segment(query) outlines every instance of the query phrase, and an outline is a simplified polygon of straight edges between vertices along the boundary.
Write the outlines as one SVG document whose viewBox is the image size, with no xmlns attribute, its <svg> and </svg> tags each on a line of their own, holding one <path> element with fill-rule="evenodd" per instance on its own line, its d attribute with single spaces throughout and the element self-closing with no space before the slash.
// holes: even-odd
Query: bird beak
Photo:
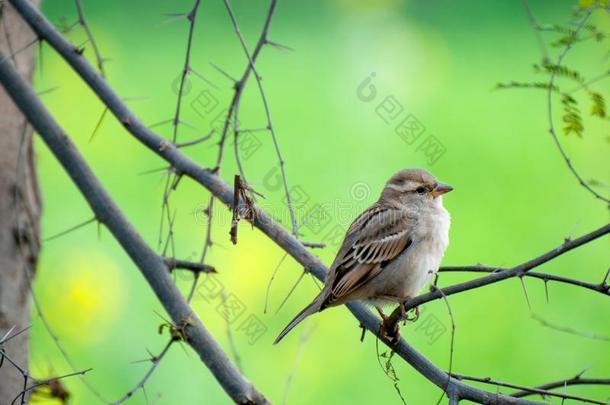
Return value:
<svg viewBox="0 0 610 405">
<path fill-rule="evenodd" d="M 453 190 L 453 189 L 454 188 L 447 184 L 439 182 L 436 187 L 432 192 L 433 197 L 435 198 L 439 196 L 449 192 Z"/>
</svg>

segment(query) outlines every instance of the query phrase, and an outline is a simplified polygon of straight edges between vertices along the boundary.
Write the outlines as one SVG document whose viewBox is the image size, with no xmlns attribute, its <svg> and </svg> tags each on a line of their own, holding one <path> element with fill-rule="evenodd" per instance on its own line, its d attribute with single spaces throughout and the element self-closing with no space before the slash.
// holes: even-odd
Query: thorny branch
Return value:
<svg viewBox="0 0 610 405">
<path fill-rule="evenodd" d="M 427 302 L 458 293 L 478 288 L 504 280 L 509 278 L 525 276 L 529 271 L 545 263 L 550 261 L 563 254 L 610 233 L 610 223 L 599 228 L 576 239 L 566 239 L 563 244 L 535 258 L 511 268 L 489 274 L 489 275 L 446 287 L 432 292 L 421 295 L 406 302 L 406 310 L 409 310 Z M 400 316 L 395 311 L 391 316 L 398 318 Z"/>
<path fill-rule="evenodd" d="M 546 391 L 558 388 L 563 388 L 574 385 L 606 385 L 610 386 L 610 378 L 596 378 L 582 377 L 582 376 L 586 370 L 585 370 L 570 378 L 551 382 L 534 387 L 535 390 L 541 390 Z M 510 395 L 517 398 L 538 394 L 538 392 L 534 392 L 530 388 L 512 393 Z"/>
<path fill-rule="evenodd" d="M 191 10 L 186 15 L 187 20 L 188 18 L 189 24 L 187 46 L 185 54 L 185 60 L 181 75 L 176 105 L 176 109 L 173 121 L 173 128 L 172 141 L 176 144 L 178 135 L 178 128 L 180 124 L 180 115 L 185 82 L 189 73 L 191 72 L 191 68 L 190 61 L 193 37 L 197 15 L 201 2 L 201 0 L 196 0 Z"/>
<path fill-rule="evenodd" d="M 606 280 L 603 280 L 599 283 L 591 283 L 572 278 L 545 273 L 528 271 L 524 276 L 542 280 L 545 284 L 550 281 L 581 287 L 587 289 L 601 293 L 601 294 L 610 296 L 610 285 L 607 284 Z M 480 265 L 471 265 L 467 266 L 444 266 L 439 269 L 440 272 L 463 272 L 486 273 L 496 273 L 504 271 L 509 269 L 502 267 L 495 267 Z"/>
<path fill-rule="evenodd" d="M 172 145 L 160 149 L 160 145 L 166 145 L 164 139 L 151 131 L 132 113 L 114 91 L 81 56 L 43 17 L 24 0 L 10 0 L 29 24 L 39 35 L 50 43 L 79 74 L 97 94 L 130 133 L 155 153 L 170 163 L 172 167 L 209 189 L 214 196 L 230 207 L 233 205 L 233 189 L 219 178 L 214 171 L 206 170 L 184 155 Z M 537 402 L 520 399 L 479 389 L 450 376 L 414 349 L 403 339 L 393 342 L 379 336 L 380 340 L 390 347 L 426 378 L 448 393 L 451 403 L 456 403 L 463 399 L 486 404 L 536 404 Z M 420 296 L 408 303 L 412 307 L 440 298 L 443 294 L 449 295 L 480 287 L 522 274 L 569 251 L 592 241 L 610 232 L 610 225 L 605 225 L 599 229 L 572 241 L 568 241 L 559 247 L 543 255 L 515 267 L 467 282 L 443 288 L 442 295 L 439 291 Z M 328 269 L 301 242 L 287 231 L 264 211 L 255 205 L 256 215 L 253 220 L 253 224 L 268 236 L 319 279 L 323 279 Z M 380 321 L 362 303 L 354 302 L 347 306 L 365 328 L 378 335 Z M 30 118 L 36 121 L 36 115 Z"/>
<path fill-rule="evenodd" d="M 165 261 L 170 271 L 178 268 L 192 271 L 194 276 L 187 299 L 188 304 L 192 299 L 201 273 L 216 272 L 215 268 L 204 263 L 204 256 L 198 264 L 175 259 L 173 220 L 170 205 L 170 195 L 177 187 L 182 175 L 171 168 L 167 171 L 167 181 L 162 200 L 159 241 L 161 246 L 163 235 L 163 224 L 167 218 L 168 229 L 166 243 L 163 253 L 166 254 L 167 247 L 172 246 L 172 258 L 165 257 Z M 191 65 L 191 54 L 197 14 L 201 4 L 201 0 L 195 0 L 191 10 L 184 15 L 189 23 L 184 65 L 181 72 L 174 117 L 171 121 L 173 126 L 172 141 L 177 148 L 192 146 L 208 139 L 212 136 L 213 131 L 195 140 L 178 143 L 178 129 L 181 124 L 185 124 L 180 117 L 186 81 L 189 74 L 193 73 L 205 80 L 201 75 L 197 74 Z M 142 379 L 120 399 L 115 404 L 121 404 L 140 388 L 144 391 L 144 385 L 152 375 L 175 341 L 171 338 L 159 354 L 151 357 L 151 366 Z"/>
<path fill-rule="evenodd" d="M 28 392 L 38 392 L 44 387 L 48 387 L 50 391 L 49 397 L 65 400 L 70 396 L 59 380 L 75 376 L 83 376 L 92 369 L 88 369 L 74 372 L 60 376 L 43 379 L 33 378 L 25 367 L 20 365 L 8 354 L 5 346 L 7 342 L 15 338 L 30 328 L 29 327 L 13 333 L 14 328 L 11 328 L 0 340 L 0 368 L 4 366 L 11 366 L 17 370 L 23 377 L 23 384 L 22 389 L 13 399 L 10 403 L 12 405 L 18 402 L 22 405 L 25 405 L 28 401 Z"/>
<path fill-rule="evenodd" d="M 104 398 L 85 377 L 85 374 L 80 373 L 78 368 L 51 325 L 44 312 L 36 294 L 32 288 L 33 282 L 32 276 L 35 272 L 34 265 L 27 257 L 23 257 L 24 273 L 27 279 L 33 304 L 39 319 L 63 358 L 75 375 L 79 376 L 82 383 L 92 395 L 102 402 L 107 402 Z M 16 172 L 15 176 L 17 184 L 21 184 L 24 172 L 23 162 L 25 161 L 24 154 L 25 154 L 26 136 L 28 125 L 27 118 L 24 121 L 18 152 Z M 25 217 L 28 226 L 32 229 L 38 225 L 30 213 L 31 209 L 22 198 L 17 198 L 17 194 L 14 197 L 15 225 L 17 229 L 23 229 L 26 225 L 21 222 L 20 215 L 17 215 L 18 208 L 18 204 L 24 204 L 24 210 L 29 213 Z M 62 386 L 60 380 L 54 380 L 56 381 L 46 386 L 49 388 L 49 395 L 61 398 L 69 394 Z M 17 243 L 19 244 L 18 254 L 24 255 L 25 253 L 21 246 L 26 242 L 19 238 Z M 62 235 L 80 228 L 84 224 L 81 224 L 59 233 Z M 43 241 L 47 241 L 61 235 L 57 234 Z M 85 225 L 95 220 L 95 216 L 92 220 L 86 221 Z M 18 188 L 15 188 L 15 192 L 18 193 Z M 35 241 L 39 245 L 40 241 Z M 34 390 L 35 393 L 40 390 Z"/>
<path fill-rule="evenodd" d="M 292 198 L 289 190 L 285 166 L 285 161 L 281 153 L 277 136 L 272 122 L 271 113 L 267 97 L 262 85 L 262 79 L 255 67 L 255 63 L 256 57 L 265 44 L 273 44 L 268 38 L 268 34 L 270 23 L 276 8 L 277 0 L 271 0 L 271 3 L 267 19 L 263 28 L 263 30 L 255 49 L 254 53 L 250 55 L 244 38 L 230 4 L 229 0 L 224 0 L 224 2 L 241 45 L 248 60 L 249 66 L 254 74 L 265 111 L 267 120 L 267 128 L 271 135 L 279 163 L 284 190 L 291 221 L 292 231 L 293 235 L 298 238 L 298 226 L 296 216 L 292 202 Z M 239 167 L 241 168 L 237 146 L 238 140 L 238 123 L 239 99 L 235 109 L 235 139 L 236 157 Z M 245 86 L 245 82 L 240 82 L 239 86 Z M 241 170 L 243 176 L 243 169 L 241 169 Z"/>
<path fill-rule="evenodd" d="M 534 388 L 503 382 L 486 377 L 478 377 L 455 373 L 451 373 L 452 376 L 460 380 L 477 382 L 494 385 L 498 387 L 503 387 L 521 390 L 527 394 L 522 396 L 537 394 L 544 396 L 562 398 L 562 400 L 570 399 L 593 404 L 607 405 L 607 401 L 600 401 L 588 398 L 568 394 L 564 393 L 560 393 L 538 388 Z M 515 397 L 515 393 L 510 395 Z"/>
<path fill-rule="evenodd" d="M 512 384 L 494 380 L 488 377 L 475 377 L 463 374 L 451 373 L 451 375 L 459 380 L 468 381 L 474 381 L 482 383 L 494 385 L 498 387 L 503 387 L 523 390 L 531 394 L 539 394 L 544 396 L 561 398 L 564 400 L 569 399 L 594 404 L 607 405 L 607 402 L 581 397 L 574 395 L 566 394 L 534 388 L 525 387 L 521 385 Z"/>
<path fill-rule="evenodd" d="M 75 0 L 75 3 L 78 15 L 78 22 L 84 29 L 88 39 L 88 42 L 90 42 L 94 51 L 97 66 L 99 70 L 102 77 L 105 77 L 104 64 L 103 65 L 104 60 L 99 49 L 89 25 L 85 17 L 85 15 L 81 0 Z"/>
<path fill-rule="evenodd" d="M 113 403 L 113 405 L 118 405 L 128 400 L 140 389 L 144 390 L 145 385 L 156 369 L 156 366 L 160 363 L 161 359 L 165 356 L 171 347 L 174 342 L 171 338 L 158 355 L 153 355 L 148 359 L 152 364 L 152 365 L 137 384 L 132 388 L 122 397 Z"/>
<path fill-rule="evenodd" d="M 48 146 L 70 176 L 91 207 L 99 221 L 105 225 L 115 237 L 140 270 L 175 324 L 179 326 L 186 342 L 198 353 L 201 359 L 227 393 L 238 403 L 268 403 L 265 398 L 236 368 L 193 311 L 169 275 L 168 268 L 163 259 L 148 246 L 101 184 L 70 139 L 46 109 L 30 85 L 21 78 L 12 64 L 5 61 L 0 64 L 0 81 L 7 92 Z M 37 10 L 26 1 L 15 8 L 25 5 L 37 13 Z M 5 55 L 0 52 L 0 60 Z"/>
</svg>

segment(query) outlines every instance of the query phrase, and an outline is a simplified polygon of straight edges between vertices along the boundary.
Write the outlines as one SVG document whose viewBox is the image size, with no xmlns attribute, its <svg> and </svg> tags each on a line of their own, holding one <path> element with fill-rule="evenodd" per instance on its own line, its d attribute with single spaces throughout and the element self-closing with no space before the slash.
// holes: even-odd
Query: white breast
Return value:
<svg viewBox="0 0 610 405">
<path fill-rule="evenodd" d="M 448 245 L 449 239 L 450 216 L 446 209 L 442 206 L 442 201 L 438 201 L 429 212 L 423 213 L 420 217 L 415 231 L 413 237 L 413 242 L 404 258 L 400 264 L 401 269 L 399 270 L 403 275 L 402 285 L 405 296 L 412 297 L 416 295 L 426 283 L 430 282 L 438 269 L 445 251 Z"/>
<path fill-rule="evenodd" d="M 448 235 L 450 224 L 450 218 L 448 213 L 442 206 L 442 197 L 438 197 L 433 205 L 423 212 L 418 212 L 416 223 L 409 235 L 413 243 L 398 257 L 394 260 L 376 277 L 369 283 L 364 296 L 359 298 L 377 299 L 374 301 L 380 303 L 379 297 L 386 297 L 381 302 L 401 302 L 408 298 L 414 297 L 422 288 L 426 282 L 429 282 L 437 271 L 448 243 Z"/>
</svg>

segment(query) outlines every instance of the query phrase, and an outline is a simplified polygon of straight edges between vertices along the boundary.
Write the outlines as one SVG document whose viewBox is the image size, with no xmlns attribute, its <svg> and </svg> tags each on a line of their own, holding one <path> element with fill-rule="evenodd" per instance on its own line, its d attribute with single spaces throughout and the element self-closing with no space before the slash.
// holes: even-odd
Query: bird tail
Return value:
<svg viewBox="0 0 610 405">
<path fill-rule="evenodd" d="M 282 331 L 275 340 L 273 344 L 279 343 L 284 337 L 287 334 L 296 326 L 308 316 L 314 313 L 321 311 L 322 307 L 321 303 L 320 296 L 319 296 L 311 302 L 311 303 L 295 316 L 295 317 Z"/>
</svg>

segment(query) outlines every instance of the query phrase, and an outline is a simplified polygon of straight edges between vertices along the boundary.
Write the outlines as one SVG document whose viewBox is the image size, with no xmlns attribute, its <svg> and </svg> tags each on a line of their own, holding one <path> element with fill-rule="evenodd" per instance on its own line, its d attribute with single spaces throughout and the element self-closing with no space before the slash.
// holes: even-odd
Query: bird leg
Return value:
<svg viewBox="0 0 610 405">
<path fill-rule="evenodd" d="M 383 321 L 384 319 L 384 322 L 387 318 L 387 315 L 385 314 L 383 310 L 379 305 L 375 305 L 375 308 L 379 314 Z"/>
<path fill-rule="evenodd" d="M 384 313 L 381 307 L 375 304 L 375 307 L 382 319 L 379 332 L 380 336 L 392 342 L 398 341 L 400 337 L 399 327 L 398 324 L 392 315 L 388 316 Z M 402 308 L 404 309 L 404 305 Z"/>
</svg>

